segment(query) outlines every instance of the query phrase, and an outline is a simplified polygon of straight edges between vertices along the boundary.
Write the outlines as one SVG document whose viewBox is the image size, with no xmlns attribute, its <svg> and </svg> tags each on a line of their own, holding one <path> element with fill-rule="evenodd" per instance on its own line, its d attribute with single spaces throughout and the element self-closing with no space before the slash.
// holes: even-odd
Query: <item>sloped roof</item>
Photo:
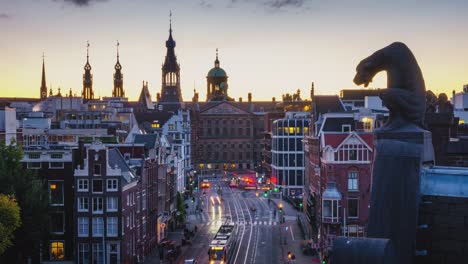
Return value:
<svg viewBox="0 0 468 264">
<path fill-rule="evenodd" d="M 152 123 L 152 122 L 157 120 L 161 126 L 161 127 L 173 116 L 173 112 L 163 111 L 152 111 L 148 112 L 140 112 L 134 113 L 136 119 L 139 125 L 145 122 Z"/>
<path fill-rule="evenodd" d="M 152 149 L 155 147 L 158 137 L 158 135 L 156 134 L 148 134 L 140 135 L 142 134 L 137 134 L 134 139 L 134 143 L 144 143 L 146 149 Z"/>
<path fill-rule="evenodd" d="M 313 100 L 313 104 L 314 106 L 315 112 L 317 115 L 332 112 L 345 112 L 346 110 L 340 99 L 337 95 L 316 95 Z"/>
<path fill-rule="evenodd" d="M 351 131 L 355 131 L 355 122 L 354 117 L 328 117 L 325 119 L 325 123 L 323 126 L 322 131 L 325 132 L 341 132 L 342 130 L 342 126 L 345 125 L 350 125 L 351 127 Z"/>
<path fill-rule="evenodd" d="M 116 166 L 121 170 L 122 174 L 122 176 L 126 182 L 126 183 L 130 183 L 136 180 L 135 176 L 129 167 L 124 158 L 118 149 L 114 148 L 113 149 L 109 149 L 108 154 L 108 161 L 109 165 L 111 168 L 115 168 Z"/>
<path fill-rule="evenodd" d="M 341 99 L 344 100 L 364 100 L 366 96 L 379 96 L 379 94 L 383 91 L 380 89 L 344 89 L 340 91 Z"/>
</svg>

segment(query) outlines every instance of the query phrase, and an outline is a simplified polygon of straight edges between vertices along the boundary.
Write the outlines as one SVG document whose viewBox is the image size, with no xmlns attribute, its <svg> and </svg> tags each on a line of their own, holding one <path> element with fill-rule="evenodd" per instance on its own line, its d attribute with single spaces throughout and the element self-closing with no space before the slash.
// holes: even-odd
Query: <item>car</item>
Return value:
<svg viewBox="0 0 468 264">
<path fill-rule="evenodd" d="M 189 260 L 185 260 L 184 264 L 197 264 L 198 262 L 194 259 L 187 259 Z"/>
<path fill-rule="evenodd" d="M 250 210 L 255 212 L 256 211 L 256 207 L 255 206 L 252 206 L 251 205 Z"/>
<path fill-rule="evenodd" d="M 209 181 L 205 179 L 206 180 L 203 180 L 201 184 L 201 188 L 210 188 L 210 184 L 211 185 Z"/>
</svg>

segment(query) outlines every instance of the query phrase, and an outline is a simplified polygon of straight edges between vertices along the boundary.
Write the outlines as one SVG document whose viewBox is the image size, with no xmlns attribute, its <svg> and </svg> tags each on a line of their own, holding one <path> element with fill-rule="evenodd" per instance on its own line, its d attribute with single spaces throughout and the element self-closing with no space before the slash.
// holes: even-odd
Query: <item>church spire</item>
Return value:
<svg viewBox="0 0 468 264">
<path fill-rule="evenodd" d="M 173 38 L 172 33 L 172 12 L 170 12 L 169 29 L 169 37 L 166 43 L 167 52 L 164 63 L 162 67 L 162 81 L 161 98 L 160 102 L 165 102 L 178 103 L 182 102 L 182 99 L 180 85 L 180 66 L 177 61 L 177 56 L 176 58 L 175 51 L 176 43 Z"/>
<path fill-rule="evenodd" d="M 87 61 L 84 67 L 85 72 L 83 75 L 83 90 L 82 92 L 83 100 L 86 101 L 94 99 L 94 94 L 92 86 L 93 86 L 93 75 L 91 74 L 91 70 L 92 68 L 89 62 L 89 49 L 90 45 L 88 40 L 87 45 Z"/>
<path fill-rule="evenodd" d="M 216 48 L 216 54 L 215 67 L 218 68 L 220 67 L 220 63 L 218 57 L 218 48 Z"/>
<path fill-rule="evenodd" d="M 119 61 L 119 43 L 118 40 L 116 45 L 117 51 L 117 60 L 116 64 L 114 68 L 115 69 L 114 78 L 114 87 L 112 95 L 114 97 L 125 97 L 125 93 L 123 87 L 123 75 L 121 72 L 122 67 Z"/>
<path fill-rule="evenodd" d="M 47 89 L 48 91 L 46 84 L 45 66 L 45 57 L 44 52 L 42 56 L 43 61 L 42 70 L 42 77 L 40 91 L 40 99 L 43 100 L 47 98 Z"/>
</svg>

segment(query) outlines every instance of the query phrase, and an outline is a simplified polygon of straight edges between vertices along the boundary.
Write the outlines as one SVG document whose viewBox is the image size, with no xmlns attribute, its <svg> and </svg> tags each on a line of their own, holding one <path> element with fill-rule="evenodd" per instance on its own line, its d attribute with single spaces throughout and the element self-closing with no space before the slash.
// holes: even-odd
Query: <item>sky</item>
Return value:
<svg viewBox="0 0 468 264">
<path fill-rule="evenodd" d="M 181 67 L 181 86 L 184 100 L 191 100 L 195 88 L 203 101 L 206 97 L 206 75 L 213 66 L 217 47 L 221 66 L 228 73 L 229 95 L 234 98 L 244 97 L 251 91 L 254 100 L 268 100 L 300 89 L 304 99 L 310 94 L 310 86 L 314 81 L 316 94 L 338 94 L 341 89 L 359 88 L 352 83 L 357 63 L 375 51 L 395 41 L 403 41 L 413 51 L 423 72 L 427 88 L 437 93 L 461 92 L 463 84 L 468 84 L 468 1 L 461 0 L 266 0 L 15 0 L 0 0 L 0 97 L 38 97 L 41 82 L 42 54 L 45 54 L 47 86 L 56 92 L 60 86 L 63 93 L 72 89 L 75 94 L 81 94 L 83 68 L 86 62 L 86 41 L 90 43 L 90 62 L 94 79 L 94 96 L 110 96 L 112 92 L 114 67 L 116 60 L 116 44 L 118 40 L 126 94 L 131 101 L 138 98 L 143 80 L 148 81 L 153 100 L 161 88 L 161 68 L 166 51 L 165 42 L 168 38 L 169 14 L 172 10 L 173 36 L 177 44 L 176 54 Z M 370 87 L 386 87 L 386 73 L 379 73 Z"/>
</svg>

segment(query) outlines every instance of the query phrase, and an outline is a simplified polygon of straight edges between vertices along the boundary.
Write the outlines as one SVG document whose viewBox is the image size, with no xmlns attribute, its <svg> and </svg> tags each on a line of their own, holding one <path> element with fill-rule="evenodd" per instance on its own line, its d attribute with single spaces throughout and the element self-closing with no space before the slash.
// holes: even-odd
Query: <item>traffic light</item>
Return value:
<svg viewBox="0 0 468 264">
<path fill-rule="evenodd" d="M 193 198 L 191 199 L 194 204 L 195 201 L 195 197 L 191 197 Z"/>
<path fill-rule="evenodd" d="M 299 207 L 303 208 L 301 207 L 303 207 L 303 203 L 301 201 L 299 204 Z"/>
<path fill-rule="evenodd" d="M 274 190 L 274 192 L 278 192 L 278 187 L 275 187 Z"/>
<path fill-rule="evenodd" d="M 266 199 L 268 196 L 268 192 L 266 191 L 265 190 L 263 195 Z"/>
<path fill-rule="evenodd" d="M 288 260 L 291 260 L 292 258 L 292 253 L 290 252 L 288 252 L 287 255 Z"/>
<path fill-rule="evenodd" d="M 283 209 L 283 204 L 280 203 L 278 206 L 279 212 L 282 213 Z"/>
</svg>

